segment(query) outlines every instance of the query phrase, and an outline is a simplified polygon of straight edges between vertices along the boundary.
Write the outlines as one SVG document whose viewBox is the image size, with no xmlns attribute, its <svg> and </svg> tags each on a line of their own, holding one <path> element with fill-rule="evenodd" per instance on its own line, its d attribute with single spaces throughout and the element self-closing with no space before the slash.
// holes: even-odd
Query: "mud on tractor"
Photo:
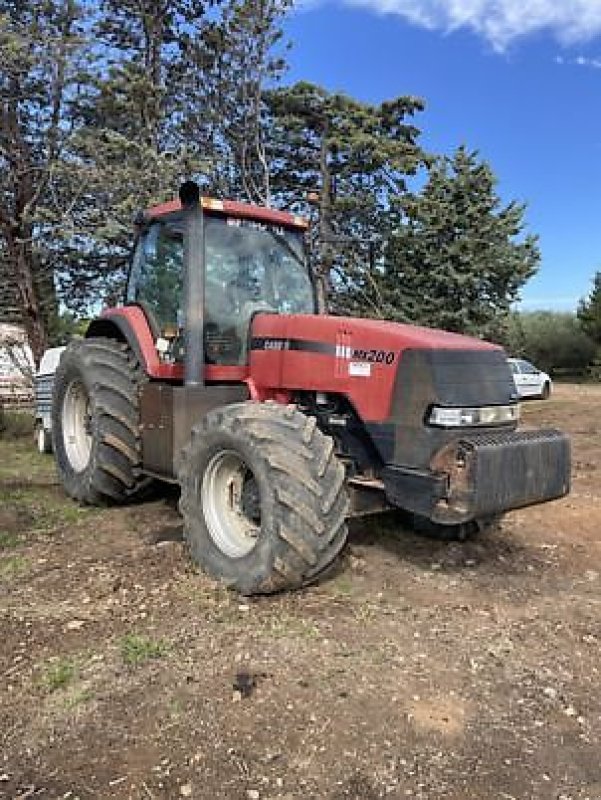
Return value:
<svg viewBox="0 0 601 800">
<path fill-rule="evenodd" d="M 179 483 L 185 536 L 192 557 L 205 571 L 246 595 L 299 587 L 314 580 L 330 566 L 345 544 L 349 516 L 397 508 L 410 515 L 416 526 L 461 538 L 507 511 L 561 497 L 569 491 L 570 453 L 568 437 L 554 430 L 518 430 L 519 405 L 513 380 L 503 349 L 485 342 L 441 331 L 387 322 L 316 314 L 314 283 L 305 248 L 306 222 L 291 214 L 236 202 L 201 198 L 196 184 L 185 183 L 177 200 L 146 211 L 140 224 L 123 305 L 106 310 L 90 324 L 85 338 L 68 345 L 55 376 L 52 421 L 55 457 L 65 489 L 74 499 L 87 504 L 123 503 L 140 496 L 154 479 Z"/>
</svg>

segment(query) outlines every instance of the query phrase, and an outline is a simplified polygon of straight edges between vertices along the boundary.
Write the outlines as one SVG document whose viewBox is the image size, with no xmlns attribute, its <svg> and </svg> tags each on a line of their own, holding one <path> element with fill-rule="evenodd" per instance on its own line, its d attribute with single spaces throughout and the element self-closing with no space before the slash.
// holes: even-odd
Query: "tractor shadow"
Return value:
<svg viewBox="0 0 601 800">
<path fill-rule="evenodd" d="M 510 523 L 502 523 L 491 530 L 463 541 L 447 541 L 428 537 L 413 530 L 407 519 L 396 511 L 382 514 L 350 520 L 348 543 L 341 556 L 317 580 L 317 584 L 325 584 L 348 570 L 349 564 L 357 556 L 365 562 L 367 569 L 382 559 L 394 568 L 402 563 L 424 574 L 437 570 L 450 574 L 461 574 L 486 577 L 539 576 L 553 568 L 542 549 L 524 541 Z M 183 542 L 183 523 L 178 511 L 179 490 L 176 486 L 163 487 L 158 513 L 156 507 L 143 525 L 145 542 L 152 546 Z"/>
<path fill-rule="evenodd" d="M 153 489 L 150 497 L 138 507 L 142 520 L 142 527 L 144 531 L 144 539 L 147 544 L 155 546 L 171 542 L 177 543 L 184 541 L 183 526 L 183 520 L 179 513 L 178 506 L 180 495 L 179 486 L 167 483 L 158 483 Z M 150 508 L 147 520 L 145 512 Z M 151 505 L 147 505 L 149 499 Z"/>
<path fill-rule="evenodd" d="M 178 523 L 160 527 L 156 530 L 149 532 L 146 538 L 147 543 L 151 545 L 157 545 L 170 542 L 174 542 L 178 543 L 184 541 L 183 528 L 183 523 L 176 524 Z"/>
<path fill-rule="evenodd" d="M 507 523 L 502 523 L 489 531 L 475 535 L 464 541 L 447 541 L 415 532 L 404 518 L 395 511 L 370 518 L 351 520 L 349 527 L 349 549 L 351 553 L 357 551 L 368 560 L 371 547 L 379 551 L 388 559 L 392 558 L 409 564 L 423 573 L 439 570 L 449 573 L 467 573 L 493 576 L 524 575 L 539 575 L 549 569 L 549 562 L 538 547 L 527 545 Z"/>
</svg>

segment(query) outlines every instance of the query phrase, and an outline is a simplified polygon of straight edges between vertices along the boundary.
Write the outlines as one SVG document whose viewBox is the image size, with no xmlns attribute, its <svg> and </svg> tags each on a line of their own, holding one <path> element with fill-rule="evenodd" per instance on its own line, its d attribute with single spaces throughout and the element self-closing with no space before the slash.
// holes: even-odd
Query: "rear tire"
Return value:
<svg viewBox="0 0 601 800">
<path fill-rule="evenodd" d="M 55 456 L 59 474 L 68 494 L 83 503 L 97 505 L 122 503 L 134 498 L 148 488 L 148 479 L 140 476 L 141 444 L 139 422 L 139 391 L 145 377 L 128 345 L 114 340 L 98 338 L 72 342 L 63 353 L 54 381 L 52 420 Z"/>
<path fill-rule="evenodd" d="M 549 382 L 545 382 L 541 395 L 541 399 L 545 400 L 549 398 L 551 393 L 551 387 Z"/>
<path fill-rule="evenodd" d="M 329 567 L 345 544 L 347 534 L 346 519 L 348 504 L 344 468 L 335 455 L 333 441 L 316 427 L 316 421 L 291 406 L 246 402 L 231 405 L 211 412 L 193 429 L 190 443 L 184 450 L 180 472 L 181 494 L 180 507 L 184 520 L 184 532 L 193 560 L 211 575 L 244 595 L 262 594 L 297 588 L 312 582 Z"/>
</svg>

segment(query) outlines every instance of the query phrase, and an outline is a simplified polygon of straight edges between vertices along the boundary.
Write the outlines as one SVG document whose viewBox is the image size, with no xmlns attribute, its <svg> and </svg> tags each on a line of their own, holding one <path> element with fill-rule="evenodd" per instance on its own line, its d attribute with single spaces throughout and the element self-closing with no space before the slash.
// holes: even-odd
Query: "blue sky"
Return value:
<svg viewBox="0 0 601 800">
<path fill-rule="evenodd" d="M 499 191 L 504 199 L 519 199 L 528 203 L 527 221 L 530 231 L 539 235 L 543 259 L 538 275 L 524 288 L 522 308 L 575 309 L 579 298 L 588 293 L 594 272 L 601 268 L 601 0 L 364 0 L 347 4 L 327 0 L 312 3 L 292 16 L 285 31 L 293 43 L 288 80 L 306 79 L 374 103 L 404 93 L 423 97 L 428 107 L 417 123 L 424 132 L 422 144 L 433 152 L 451 153 L 460 143 L 477 150 L 490 162 L 499 179 Z"/>
</svg>

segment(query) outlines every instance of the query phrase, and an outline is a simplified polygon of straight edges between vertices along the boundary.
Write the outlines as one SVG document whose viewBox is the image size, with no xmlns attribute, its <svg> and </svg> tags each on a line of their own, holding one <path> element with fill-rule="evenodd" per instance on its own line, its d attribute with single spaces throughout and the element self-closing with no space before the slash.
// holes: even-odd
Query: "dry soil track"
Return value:
<svg viewBox="0 0 601 800">
<path fill-rule="evenodd" d="M 184 554 L 174 498 L 120 510 L 80 510 L 65 499 L 55 480 L 50 460 L 33 454 L 27 441 L 0 443 L 0 798 L 194 798 L 243 800 L 371 798 L 601 800 L 601 388 L 559 387 L 551 401 L 526 405 L 525 423 L 557 425 L 573 435 L 575 484 L 569 499 L 510 515 L 497 533 L 463 545 L 422 540 L 386 519 L 356 526 L 339 570 L 322 585 L 291 595 L 242 602 L 194 571 Z"/>
</svg>

